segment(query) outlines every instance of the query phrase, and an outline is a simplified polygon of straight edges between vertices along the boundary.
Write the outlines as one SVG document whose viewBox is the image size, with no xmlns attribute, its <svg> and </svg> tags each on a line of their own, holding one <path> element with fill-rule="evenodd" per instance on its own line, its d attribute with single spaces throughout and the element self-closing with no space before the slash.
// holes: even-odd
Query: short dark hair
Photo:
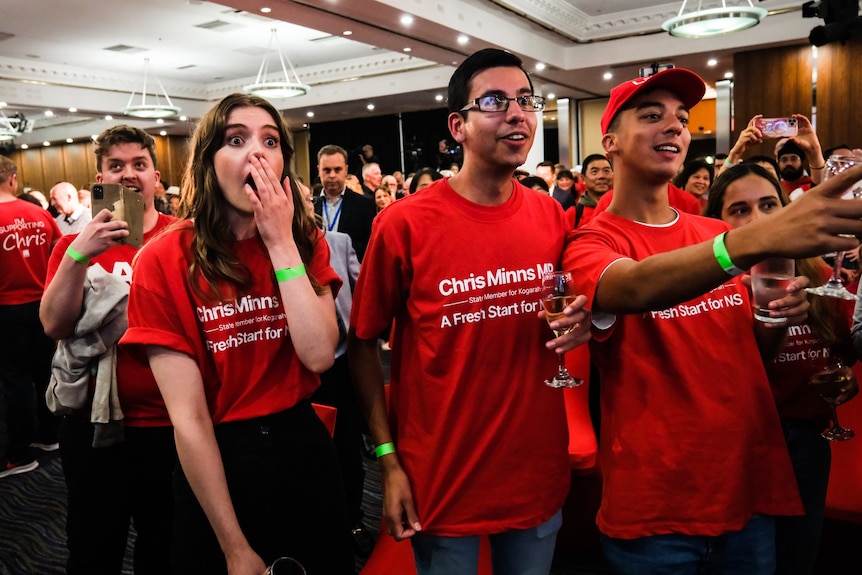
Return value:
<svg viewBox="0 0 862 575">
<path fill-rule="evenodd" d="M 521 59 L 509 52 L 493 48 L 487 48 L 476 52 L 463 61 L 450 78 L 448 89 L 448 112 L 459 112 L 468 102 L 472 78 L 477 74 L 487 69 L 502 67 L 517 67 L 525 74 L 532 93 L 533 85 L 529 75 L 523 67 Z"/>
<path fill-rule="evenodd" d="M 558 180 L 565 178 L 575 180 L 575 178 L 573 174 L 570 170 L 566 169 L 562 169 L 557 172 L 555 176 L 557 181 Z"/>
<path fill-rule="evenodd" d="M 540 167 L 550 167 L 552 173 L 556 173 L 556 163 L 549 161 L 545 161 L 539 162 L 536 167 L 537 169 Z"/>
<path fill-rule="evenodd" d="M 776 175 L 780 173 L 779 166 L 774 158 L 766 155 L 755 155 L 743 159 L 741 163 L 755 163 L 753 164 L 767 163 L 771 165 L 775 171 Z"/>
<path fill-rule="evenodd" d="M 602 160 L 609 161 L 607 157 L 603 155 L 599 154 L 589 154 L 582 162 L 581 173 L 585 174 L 590 164 L 597 161 Z"/>
<path fill-rule="evenodd" d="M 128 125 L 117 125 L 103 131 L 97 138 L 95 143 L 96 163 L 96 168 L 97 172 L 102 172 L 102 162 L 104 158 L 114 146 L 129 143 L 138 144 L 147 150 L 152 160 L 154 169 L 158 169 L 157 159 L 155 149 L 155 140 L 148 134 L 139 128 Z"/>
<path fill-rule="evenodd" d="M 536 176 L 528 176 L 519 181 L 521 184 L 528 188 L 533 188 L 534 186 L 538 186 L 544 190 L 545 192 L 549 192 L 549 188 L 547 182 L 540 177 Z"/>
<path fill-rule="evenodd" d="M 714 170 L 713 166 L 700 157 L 685 164 L 683 170 L 673 179 L 673 184 L 679 188 L 684 189 L 690 177 L 694 174 L 702 169 L 706 169 L 709 175 L 710 186 L 712 186 L 714 178 Z"/>
<path fill-rule="evenodd" d="M 318 151 L 317 155 L 318 165 L 321 157 L 325 155 L 334 155 L 339 154 L 343 156 L 346 164 L 348 161 L 348 155 L 347 151 L 343 148 L 337 145 L 330 144 L 324 146 Z"/>
</svg>

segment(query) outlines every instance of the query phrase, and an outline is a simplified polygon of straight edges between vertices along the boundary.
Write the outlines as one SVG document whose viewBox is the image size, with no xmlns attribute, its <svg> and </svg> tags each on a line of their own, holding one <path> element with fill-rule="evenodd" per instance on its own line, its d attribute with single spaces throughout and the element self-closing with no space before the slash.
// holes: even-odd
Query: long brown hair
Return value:
<svg viewBox="0 0 862 575">
<path fill-rule="evenodd" d="M 708 202 L 703 212 L 704 216 L 721 219 L 726 191 L 730 184 L 748 175 L 758 176 L 768 181 L 773 186 L 782 205 L 786 206 L 791 202 L 780 184 L 770 172 L 755 163 L 742 163 L 727 169 L 718 176 L 710 189 Z M 835 328 L 836 322 L 840 320 L 837 308 L 831 298 L 808 296 L 809 304 L 808 322 L 815 333 L 825 344 L 832 345 L 838 341 Z M 808 278 L 812 285 L 820 285 L 824 280 L 822 271 L 825 263 L 819 258 L 796 259 L 797 273 Z"/>
<path fill-rule="evenodd" d="M 292 141 L 286 125 L 279 111 L 265 99 L 248 94 L 236 93 L 225 97 L 202 117 L 194 132 L 184 173 L 182 200 L 180 215 L 184 220 L 192 220 L 195 232 L 191 245 L 193 260 L 189 268 L 189 276 L 194 290 L 201 297 L 223 301 L 250 287 L 252 283 L 250 271 L 231 250 L 234 239 L 227 216 L 230 207 L 219 185 L 214 165 L 214 155 L 223 146 L 230 112 L 239 107 L 256 107 L 265 110 L 272 118 L 279 132 L 281 149 L 284 158 L 285 174 L 288 178 L 295 208 L 292 223 L 293 236 L 304 264 L 310 265 L 319 236 L 314 221 L 303 207 L 303 201 L 290 166 L 294 157 Z M 232 288 L 232 294 L 223 294 L 218 282 L 227 282 Z M 203 291 L 199 278 L 205 279 L 211 293 Z M 321 293 L 322 288 L 309 276 L 316 292 Z"/>
</svg>

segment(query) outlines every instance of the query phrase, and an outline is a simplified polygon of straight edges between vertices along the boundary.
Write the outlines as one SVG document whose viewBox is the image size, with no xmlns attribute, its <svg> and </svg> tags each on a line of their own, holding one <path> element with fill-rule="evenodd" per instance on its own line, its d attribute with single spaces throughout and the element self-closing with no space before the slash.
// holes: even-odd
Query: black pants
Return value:
<svg viewBox="0 0 862 575">
<path fill-rule="evenodd" d="M 336 358 L 334 365 L 328 370 L 321 374 L 321 386 L 312 397 L 311 401 L 337 408 L 336 422 L 334 440 L 344 480 L 348 509 L 348 519 L 352 527 L 360 523 L 362 516 L 361 504 L 363 495 L 365 474 L 363 464 L 362 447 L 362 435 L 364 427 L 364 421 L 350 374 L 347 353 Z"/>
<path fill-rule="evenodd" d="M 6 422 L 8 436 L 6 454 L 9 461 L 22 462 L 32 460 L 29 444 L 37 440 L 46 443 L 56 443 L 59 420 L 46 408 L 45 393 L 50 379 L 51 363 L 55 349 L 55 343 L 45 335 L 39 317 L 40 301 L 20 305 L 0 306 L 0 383 L 6 404 Z"/>
<path fill-rule="evenodd" d="M 333 443 L 326 429 L 308 402 L 304 401 L 287 411 L 251 420 L 218 425 L 215 430 L 233 506 L 244 534 L 252 547 L 268 565 L 281 556 L 289 556 L 301 561 L 309 575 L 354 575 L 354 562 L 347 521 L 343 487 Z M 179 469 L 175 476 L 175 517 L 173 563 L 174 573 L 204 573 L 211 575 L 227 572 L 224 556 L 213 531 L 183 473 Z"/>
<path fill-rule="evenodd" d="M 92 448 L 94 426 L 84 417 L 66 416 L 60 426 L 60 452 L 68 494 L 67 517 L 67 575 L 118 575 L 121 571 L 132 517 L 138 534 L 135 544 L 134 563 L 136 575 L 161 575 L 170 573 L 170 550 L 173 509 L 171 478 L 176 462 L 172 428 L 125 428 L 126 442 L 110 447 Z"/>
</svg>

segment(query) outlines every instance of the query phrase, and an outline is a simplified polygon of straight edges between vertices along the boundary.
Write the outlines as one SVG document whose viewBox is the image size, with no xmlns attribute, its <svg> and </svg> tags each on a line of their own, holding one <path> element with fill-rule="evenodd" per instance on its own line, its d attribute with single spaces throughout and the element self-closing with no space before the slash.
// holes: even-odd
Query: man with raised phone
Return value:
<svg viewBox="0 0 862 575">
<path fill-rule="evenodd" d="M 806 277 L 795 277 L 781 297 L 768 303 L 767 314 L 779 323 L 754 321 L 745 269 L 768 257 L 802 258 L 856 247 L 862 230 L 862 202 L 838 199 L 849 183 L 862 177 L 862 166 L 839 174 L 775 215 L 732 230 L 724 222 L 679 212 L 668 204 L 668 183 L 683 163 L 691 138 L 688 127 L 689 110 L 700 101 L 706 88 L 702 79 L 688 70 L 677 68 L 615 86 L 601 121 L 602 144 L 614 167 L 614 196 L 607 210 L 570 235 L 563 266 L 572 270 L 580 292 L 588 297 L 592 313 L 591 356 L 602 378 L 601 450 L 603 495 L 597 520 L 606 557 L 618 574 L 691 573 L 710 565 L 719 573 L 773 574 L 775 569 L 774 516 L 802 514 L 802 506 L 763 363 L 782 348 L 787 326 L 799 324 L 807 318 Z"/>
</svg>

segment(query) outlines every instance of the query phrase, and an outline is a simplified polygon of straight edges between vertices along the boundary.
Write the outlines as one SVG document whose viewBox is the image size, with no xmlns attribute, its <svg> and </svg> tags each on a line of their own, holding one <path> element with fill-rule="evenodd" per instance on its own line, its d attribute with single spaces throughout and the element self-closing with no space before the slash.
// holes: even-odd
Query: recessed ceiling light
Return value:
<svg viewBox="0 0 862 575">
<path fill-rule="evenodd" d="M 48 141 L 43 141 L 42 145 L 46 147 L 50 146 L 52 144 Z"/>
<path fill-rule="evenodd" d="M 444 97 L 442 94 L 439 94 L 435 95 L 435 100 L 439 102 L 442 101 L 443 101 Z"/>
<path fill-rule="evenodd" d="M 537 71 L 541 71 L 545 69 L 547 65 L 541 62 L 538 62 L 535 67 L 535 68 Z"/>
<path fill-rule="evenodd" d="M 76 107 L 69 107 L 68 110 L 70 113 L 74 113 L 78 111 Z"/>
<path fill-rule="evenodd" d="M 113 120 L 113 116 L 109 115 L 105 115 L 107 116 L 104 116 L 104 120 L 107 121 L 111 121 Z"/>
<path fill-rule="evenodd" d="M 555 99 L 556 97 L 555 93 L 551 92 L 547 94 L 547 99 Z"/>
<path fill-rule="evenodd" d="M 163 118 L 160 118 L 156 119 L 156 121 L 157 124 L 162 124 L 164 123 L 164 119 Z"/>
<path fill-rule="evenodd" d="M 609 80 L 613 78 L 613 73 L 609 71 L 603 74 L 603 79 L 605 80 Z"/>
<path fill-rule="evenodd" d="M 160 136 L 166 136 L 167 134 L 166 130 L 161 130 L 159 133 Z"/>
<path fill-rule="evenodd" d="M 92 134 L 91 137 L 92 140 L 95 141 L 98 139 L 98 135 L 96 134 Z"/>
<path fill-rule="evenodd" d="M 20 148 L 25 150 L 30 148 L 29 147 L 27 144 L 22 144 Z"/>
<path fill-rule="evenodd" d="M 304 123 L 303 126 L 304 128 L 308 128 L 308 124 L 306 123 Z"/>
<path fill-rule="evenodd" d="M 733 72 L 728 71 L 728 72 L 725 73 L 724 76 L 725 79 L 729 79 L 733 78 Z"/>
<path fill-rule="evenodd" d="M 352 35 L 353 32 L 350 30 L 345 30 L 343 33 L 344 36 L 348 36 Z"/>
<path fill-rule="evenodd" d="M 401 24 L 405 26 L 409 26 L 413 23 L 414 19 L 411 15 L 406 15 L 406 14 L 401 16 L 400 20 Z"/>
<path fill-rule="evenodd" d="M 260 10 L 261 13 L 267 14 L 271 13 L 272 9 L 269 7 L 262 7 Z"/>
<path fill-rule="evenodd" d="M 0 101 L 0 108 L 5 107 L 8 105 L 6 102 L 4 102 Z"/>
<path fill-rule="evenodd" d="M 717 59 L 713 58 L 712 58 L 707 61 L 707 65 L 710 67 L 712 67 L 716 66 L 718 62 Z"/>
<path fill-rule="evenodd" d="M 413 50 L 409 47 L 406 47 L 402 50 L 406 53 L 408 53 L 412 51 Z"/>
<path fill-rule="evenodd" d="M 51 110 L 47 110 L 44 112 L 44 116 L 47 117 L 53 117 L 54 115 L 53 111 Z"/>
<path fill-rule="evenodd" d="M 66 143 L 71 143 L 69 144 L 73 143 L 74 140 L 71 138 L 66 138 Z"/>
<path fill-rule="evenodd" d="M 466 45 L 467 44 L 469 40 L 468 36 L 462 34 L 457 37 L 457 40 L 458 44 L 462 45 Z"/>
<path fill-rule="evenodd" d="M 367 108 L 370 112 L 371 111 L 375 109 L 375 105 L 373 103 L 369 103 L 367 106 Z"/>
<path fill-rule="evenodd" d="M 307 117 L 311 118 L 314 117 L 314 113 L 313 111 L 309 111 L 306 113 Z"/>
<path fill-rule="evenodd" d="M 187 116 L 183 116 L 185 115 L 179 117 L 180 122 L 181 121 L 186 121 L 188 119 Z"/>
</svg>

